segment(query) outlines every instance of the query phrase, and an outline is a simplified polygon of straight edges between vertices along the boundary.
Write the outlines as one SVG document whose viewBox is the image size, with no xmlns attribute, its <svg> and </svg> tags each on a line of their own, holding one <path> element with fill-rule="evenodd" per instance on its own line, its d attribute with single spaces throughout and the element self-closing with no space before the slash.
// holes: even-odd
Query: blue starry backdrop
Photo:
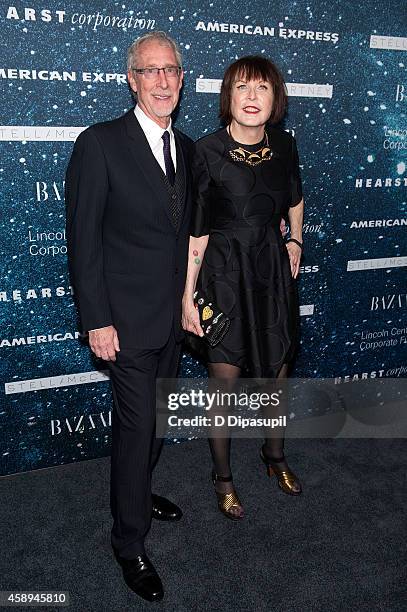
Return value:
<svg viewBox="0 0 407 612">
<path fill-rule="evenodd" d="M 102 366 L 93 360 L 84 341 L 78 336 L 76 314 L 68 277 L 64 228 L 63 179 L 72 148 L 71 130 L 121 115 L 133 105 L 124 79 L 126 50 L 134 39 L 150 30 L 165 30 L 179 41 L 184 57 L 185 83 L 176 125 L 194 139 L 218 128 L 218 95 L 215 82 L 196 79 L 221 79 L 227 65 L 245 54 L 262 54 L 276 61 L 288 84 L 301 84 L 292 88 L 284 127 L 295 134 L 299 151 L 305 202 L 304 237 L 305 250 L 299 282 L 302 310 L 302 342 L 294 373 L 297 377 L 335 377 L 339 385 L 354 377 L 405 376 L 407 371 L 406 330 L 406 57 L 406 16 L 401 3 L 392 1 L 355 3 L 348 1 L 218 1 L 85 2 L 62 0 L 1 3 L 1 46 L 0 78 L 2 90 L 1 135 L 0 311 L 1 315 L 1 474 L 7 474 L 107 455 L 110 451 L 111 396 L 108 381 L 94 379 Z M 205 368 L 185 353 L 180 364 L 182 377 L 206 376 Z M 371 37 L 392 37 L 387 49 L 371 45 Z M 317 95 L 326 92 L 330 84 L 333 95 Z M 381 259 L 380 268 L 370 262 Z"/>
</svg>

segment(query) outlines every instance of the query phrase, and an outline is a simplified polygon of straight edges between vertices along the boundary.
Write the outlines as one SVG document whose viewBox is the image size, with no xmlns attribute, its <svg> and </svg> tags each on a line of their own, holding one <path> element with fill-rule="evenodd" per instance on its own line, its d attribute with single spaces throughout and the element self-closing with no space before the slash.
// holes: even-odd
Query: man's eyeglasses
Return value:
<svg viewBox="0 0 407 612">
<path fill-rule="evenodd" d="M 132 67 L 132 70 L 138 74 L 142 74 L 148 79 L 156 78 L 159 74 L 160 71 L 163 71 L 166 76 L 170 78 L 175 78 L 179 76 L 181 72 L 181 66 L 167 66 L 160 68 L 156 67 L 136 68 Z"/>
</svg>

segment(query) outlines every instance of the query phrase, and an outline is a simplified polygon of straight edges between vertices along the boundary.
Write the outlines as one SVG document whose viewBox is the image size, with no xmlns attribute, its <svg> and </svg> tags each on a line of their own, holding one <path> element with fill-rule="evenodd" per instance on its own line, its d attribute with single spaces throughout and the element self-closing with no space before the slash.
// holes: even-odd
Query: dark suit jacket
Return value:
<svg viewBox="0 0 407 612">
<path fill-rule="evenodd" d="M 160 348 L 168 338 L 173 324 L 177 340 L 182 340 L 181 315 L 181 304 L 186 274 L 191 205 L 190 164 L 192 140 L 174 128 L 177 147 L 177 164 L 184 164 L 186 181 L 183 215 L 179 230 L 175 231 L 171 218 L 169 196 L 160 167 L 131 108 L 123 117 L 89 127 L 78 137 L 67 169 L 65 190 L 68 255 L 69 268 L 84 331 L 111 325 L 117 329 L 121 348 Z"/>
</svg>

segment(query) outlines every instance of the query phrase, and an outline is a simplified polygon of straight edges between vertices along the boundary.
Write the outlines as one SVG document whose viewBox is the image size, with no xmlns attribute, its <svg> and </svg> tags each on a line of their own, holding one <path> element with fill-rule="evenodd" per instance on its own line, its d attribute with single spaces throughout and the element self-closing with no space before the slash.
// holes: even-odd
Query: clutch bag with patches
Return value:
<svg viewBox="0 0 407 612">
<path fill-rule="evenodd" d="M 198 309 L 200 322 L 202 328 L 204 332 L 204 337 L 212 347 L 216 346 L 223 339 L 229 328 L 230 324 L 230 319 L 221 311 L 213 300 L 201 290 L 197 290 L 194 294 L 194 299 L 195 307 Z"/>
</svg>

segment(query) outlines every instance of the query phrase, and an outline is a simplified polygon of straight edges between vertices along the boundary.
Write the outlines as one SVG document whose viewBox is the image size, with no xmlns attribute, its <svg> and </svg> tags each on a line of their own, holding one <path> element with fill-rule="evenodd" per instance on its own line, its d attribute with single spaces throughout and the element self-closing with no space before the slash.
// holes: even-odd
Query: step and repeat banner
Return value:
<svg viewBox="0 0 407 612">
<path fill-rule="evenodd" d="M 111 393 L 105 371 L 90 355 L 86 343 L 78 334 L 76 313 L 67 268 L 63 191 L 65 171 L 76 136 L 89 124 L 120 116 L 133 105 L 126 82 L 126 50 L 135 38 L 152 30 L 166 30 L 179 42 L 184 57 L 185 81 L 176 125 L 194 139 L 218 128 L 218 94 L 223 71 L 233 60 L 247 54 L 264 54 L 275 61 L 284 74 L 289 94 L 289 110 L 283 127 L 295 135 L 299 151 L 305 201 L 304 238 L 305 250 L 299 282 L 301 302 L 302 342 L 294 373 L 296 377 L 332 377 L 340 386 L 356 379 L 407 376 L 406 116 L 407 98 L 406 65 L 407 56 L 406 17 L 403 2 L 367 0 L 359 5 L 344 0 L 275 1 L 228 1 L 168 0 L 139 2 L 49 0 L 13 1 L 0 3 L 1 58 L 0 63 L 1 100 L 0 151 L 1 210 L 0 241 L 1 474 L 7 474 L 106 455 L 110 453 Z M 184 377 L 206 376 L 204 367 L 184 353 L 180 373 Z"/>
</svg>

